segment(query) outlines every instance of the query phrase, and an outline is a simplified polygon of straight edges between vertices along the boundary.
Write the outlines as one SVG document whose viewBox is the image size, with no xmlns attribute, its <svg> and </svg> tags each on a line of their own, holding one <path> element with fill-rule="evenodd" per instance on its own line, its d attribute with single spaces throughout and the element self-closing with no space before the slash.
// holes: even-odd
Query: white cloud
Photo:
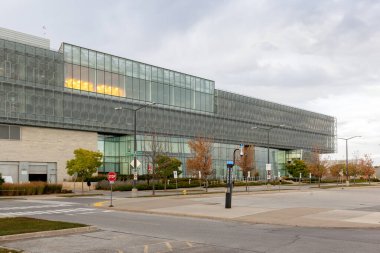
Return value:
<svg viewBox="0 0 380 253">
<path fill-rule="evenodd" d="M 62 40 L 96 49 L 215 80 L 216 87 L 276 102 L 336 116 L 338 121 L 338 135 L 344 137 L 362 134 L 362 138 L 350 141 L 350 150 L 372 154 L 380 164 L 380 136 L 377 132 L 380 126 L 379 74 L 380 56 L 380 2 L 368 0 L 327 0 L 313 1 L 295 0 L 283 1 L 279 0 L 181 1 L 114 1 L 106 3 L 102 1 L 50 1 L 3 1 L 0 22 L 3 26 L 25 32 L 40 35 L 42 25 L 48 26 L 48 34 L 56 48 Z M 339 140 L 339 158 L 345 155 L 345 148 Z"/>
</svg>

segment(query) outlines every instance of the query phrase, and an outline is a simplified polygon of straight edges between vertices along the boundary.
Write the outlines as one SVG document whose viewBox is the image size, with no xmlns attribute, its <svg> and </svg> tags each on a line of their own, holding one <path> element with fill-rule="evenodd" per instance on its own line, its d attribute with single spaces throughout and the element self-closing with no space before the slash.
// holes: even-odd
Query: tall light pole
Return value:
<svg viewBox="0 0 380 253">
<path fill-rule="evenodd" d="M 272 129 L 285 127 L 287 125 L 282 124 L 280 125 L 278 125 L 270 127 L 264 127 L 254 126 L 250 128 L 253 129 L 261 129 L 267 131 L 267 164 L 270 164 L 269 145 L 270 147 L 270 132 Z M 268 182 L 268 179 L 267 180 Z"/>
<path fill-rule="evenodd" d="M 348 140 L 355 138 L 362 137 L 360 136 L 351 136 L 353 137 L 345 138 L 337 138 L 340 139 L 345 140 L 346 144 L 346 186 L 349 186 L 349 179 L 348 164 Z"/>
<path fill-rule="evenodd" d="M 137 111 L 151 105 L 153 105 L 156 103 L 154 102 L 152 103 L 150 103 L 142 105 L 136 108 L 132 108 L 120 107 L 113 108 L 116 110 L 122 110 L 124 109 L 129 110 L 133 110 L 134 112 L 134 153 L 134 176 L 133 183 L 132 196 L 137 193 L 137 187 L 136 189 L 137 180 L 135 177 L 135 176 L 137 169 L 137 158 L 136 154 L 137 150 Z"/>
</svg>

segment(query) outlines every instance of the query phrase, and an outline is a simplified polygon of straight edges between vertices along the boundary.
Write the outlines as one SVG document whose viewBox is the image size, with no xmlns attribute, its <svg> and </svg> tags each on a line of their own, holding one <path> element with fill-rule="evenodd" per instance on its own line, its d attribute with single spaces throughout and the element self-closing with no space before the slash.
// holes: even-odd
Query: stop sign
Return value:
<svg viewBox="0 0 380 253">
<path fill-rule="evenodd" d="M 114 172 L 109 172 L 107 177 L 109 182 L 112 183 L 114 183 L 116 180 L 116 173 Z"/>
</svg>

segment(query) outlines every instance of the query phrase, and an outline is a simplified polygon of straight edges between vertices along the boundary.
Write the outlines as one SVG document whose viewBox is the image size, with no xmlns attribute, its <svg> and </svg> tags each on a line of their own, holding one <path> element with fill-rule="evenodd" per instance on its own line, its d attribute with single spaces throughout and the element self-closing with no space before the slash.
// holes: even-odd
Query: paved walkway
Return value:
<svg viewBox="0 0 380 253">
<path fill-rule="evenodd" d="M 143 197 L 137 198 L 123 197 L 121 193 L 117 194 L 113 202 L 114 208 L 108 208 L 109 201 L 98 202 L 93 205 L 103 208 L 128 211 L 185 216 L 241 221 L 245 222 L 312 227 L 345 227 L 366 228 L 371 227 L 380 228 L 380 188 L 376 186 L 324 189 L 298 189 L 293 187 L 293 191 L 288 190 L 276 191 L 274 187 L 272 191 L 234 192 L 231 209 L 225 209 L 225 195 L 221 193 L 196 195 L 179 195 L 160 197 Z"/>
</svg>

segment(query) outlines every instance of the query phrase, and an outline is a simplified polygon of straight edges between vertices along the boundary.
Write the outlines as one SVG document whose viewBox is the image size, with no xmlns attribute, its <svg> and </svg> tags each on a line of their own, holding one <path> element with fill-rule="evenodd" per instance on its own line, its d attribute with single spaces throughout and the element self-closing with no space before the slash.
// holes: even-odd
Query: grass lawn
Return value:
<svg viewBox="0 0 380 253">
<path fill-rule="evenodd" d="M 0 247 L 0 253 L 20 253 L 23 251 L 12 250 Z"/>
<path fill-rule="evenodd" d="M 322 184 L 320 188 L 323 189 L 338 188 L 344 187 L 345 188 L 356 187 L 360 187 L 373 186 L 373 184 L 369 185 L 370 184 L 356 184 L 350 183 L 350 186 L 348 187 L 344 184 L 345 185 L 339 184 L 341 185 L 335 185 L 323 186 Z M 311 188 L 318 188 L 318 186 L 314 187 Z"/>
<path fill-rule="evenodd" d="M 23 217 L 13 217 L 11 218 L 0 218 L 0 236 L 18 234 L 35 232 L 46 231 L 65 229 L 71 228 L 82 227 L 88 226 L 83 224 L 54 221 L 45 220 Z M 5 252 L 10 252 L 8 251 L 3 251 L 2 252 L 0 248 L 0 253 Z"/>
</svg>

